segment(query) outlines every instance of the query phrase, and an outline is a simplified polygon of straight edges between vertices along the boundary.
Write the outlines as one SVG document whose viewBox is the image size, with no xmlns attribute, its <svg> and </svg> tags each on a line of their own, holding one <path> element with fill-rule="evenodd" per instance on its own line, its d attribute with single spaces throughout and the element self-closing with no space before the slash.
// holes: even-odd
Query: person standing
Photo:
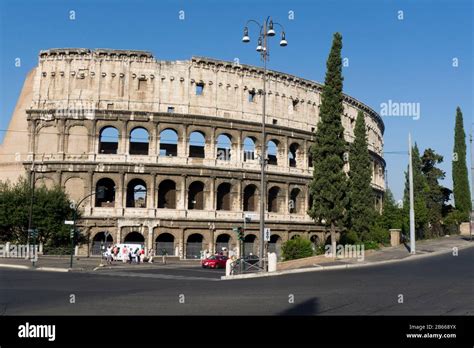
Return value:
<svg viewBox="0 0 474 348">
<path fill-rule="evenodd" d="M 151 248 L 148 253 L 148 263 L 153 263 L 154 252 L 153 248 Z"/>
<path fill-rule="evenodd" d="M 122 262 L 125 263 L 127 262 L 128 256 L 128 250 L 126 245 L 125 245 L 122 250 Z"/>
<path fill-rule="evenodd" d="M 162 252 L 162 256 L 163 264 L 167 264 L 166 263 L 167 252 L 166 249 L 163 249 Z"/>
</svg>

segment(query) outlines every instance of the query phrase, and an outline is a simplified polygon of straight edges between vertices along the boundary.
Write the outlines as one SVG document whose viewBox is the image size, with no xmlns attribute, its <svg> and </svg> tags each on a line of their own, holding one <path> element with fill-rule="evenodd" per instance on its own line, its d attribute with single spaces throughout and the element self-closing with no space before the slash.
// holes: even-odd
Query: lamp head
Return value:
<svg viewBox="0 0 474 348">
<path fill-rule="evenodd" d="M 284 47 L 287 46 L 288 43 L 285 37 L 285 32 L 282 32 L 281 37 L 280 46 Z"/>
<path fill-rule="evenodd" d="M 250 38 L 248 34 L 248 29 L 246 26 L 244 29 L 243 39 L 242 37 L 242 42 L 246 43 L 250 42 Z"/>
</svg>

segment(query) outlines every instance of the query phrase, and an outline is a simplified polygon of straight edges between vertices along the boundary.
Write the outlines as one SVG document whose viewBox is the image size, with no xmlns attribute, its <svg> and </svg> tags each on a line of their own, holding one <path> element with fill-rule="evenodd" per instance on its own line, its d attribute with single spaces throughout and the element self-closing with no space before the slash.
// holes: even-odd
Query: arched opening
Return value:
<svg viewBox="0 0 474 348">
<path fill-rule="evenodd" d="M 313 159 L 312 150 L 310 147 L 308 150 L 308 167 L 311 168 L 313 167 Z"/>
<path fill-rule="evenodd" d="M 95 204 L 96 207 L 115 207 L 115 184 L 113 180 L 109 178 L 103 178 L 98 181 L 96 185 Z"/>
<path fill-rule="evenodd" d="M 172 234 L 168 233 L 160 233 L 155 240 L 155 254 L 158 255 L 162 255 L 165 253 L 170 256 L 175 256 L 174 237 Z"/>
<path fill-rule="evenodd" d="M 147 191 L 146 184 L 143 180 L 139 179 L 134 179 L 129 182 L 127 186 L 126 207 L 139 208 L 146 208 L 146 203 Z"/>
<path fill-rule="evenodd" d="M 275 234 L 273 234 L 272 236 L 271 234 L 270 240 L 268 243 L 268 252 L 272 252 L 276 253 L 278 259 L 279 257 L 280 259 L 281 252 L 281 248 L 282 240 L 280 236 Z"/>
<path fill-rule="evenodd" d="M 275 186 L 271 188 L 270 189 L 268 193 L 268 204 L 267 208 L 268 212 L 278 212 L 279 210 L 279 200 L 280 188 L 276 186 Z"/>
<path fill-rule="evenodd" d="M 289 161 L 289 166 L 292 167 L 296 167 L 297 165 L 297 154 L 299 146 L 298 144 L 294 143 L 290 145 L 289 150 L 289 155 L 288 153 Z"/>
<path fill-rule="evenodd" d="M 149 135 L 148 131 L 144 128 L 139 127 L 132 130 L 130 134 L 130 144 L 129 153 L 132 155 L 148 155 L 149 147 Z"/>
<path fill-rule="evenodd" d="M 203 210 L 204 208 L 204 185 L 203 183 L 199 181 L 195 181 L 189 186 L 188 195 L 188 209 L 193 210 Z"/>
<path fill-rule="evenodd" d="M 187 238 L 186 247 L 186 258 L 189 259 L 196 259 L 200 258 L 201 254 L 201 252 L 203 249 L 203 236 L 198 233 L 194 233 L 196 234 L 192 234 Z"/>
<path fill-rule="evenodd" d="M 267 142 L 267 163 L 270 165 L 277 165 L 278 163 L 277 159 L 278 151 L 278 142 L 275 140 L 271 140 Z"/>
<path fill-rule="evenodd" d="M 125 237 L 124 239 L 124 243 L 138 243 L 143 244 L 145 240 L 144 241 L 144 236 L 140 233 L 136 231 L 132 231 L 134 232 L 129 232 Z"/>
<path fill-rule="evenodd" d="M 217 191 L 217 195 L 216 210 L 231 210 L 231 184 L 229 183 L 223 183 L 218 186 Z"/>
<path fill-rule="evenodd" d="M 297 188 L 292 189 L 290 194 L 289 209 L 289 213 L 292 214 L 297 214 L 301 213 L 300 195 L 301 191 Z"/>
<path fill-rule="evenodd" d="M 245 236 L 244 241 L 244 256 L 252 255 L 256 255 L 257 253 L 257 249 L 256 236 L 252 234 L 249 234 Z"/>
<path fill-rule="evenodd" d="M 244 154 L 244 161 L 253 160 L 255 159 L 255 141 L 254 139 L 250 137 L 246 137 L 244 140 L 243 146 Z"/>
<path fill-rule="evenodd" d="M 230 242 L 230 235 L 225 233 L 219 235 L 216 240 L 216 252 L 219 252 L 223 251 L 223 248 L 229 250 L 230 246 L 229 244 Z"/>
<path fill-rule="evenodd" d="M 190 134 L 189 139 L 189 157 L 198 158 L 205 158 L 205 139 L 204 134 L 198 131 L 195 131 Z"/>
<path fill-rule="evenodd" d="M 318 236 L 316 235 L 312 235 L 310 238 L 311 244 L 312 242 L 312 248 L 314 252 L 318 247 L 320 244 L 320 240 Z"/>
<path fill-rule="evenodd" d="M 298 234 L 294 234 L 290 239 L 290 240 L 294 240 L 302 237 Z"/>
<path fill-rule="evenodd" d="M 257 201 L 256 196 L 257 190 L 256 186 L 251 184 L 245 187 L 244 191 L 243 210 L 246 211 L 257 211 Z"/>
<path fill-rule="evenodd" d="M 176 183 L 171 180 L 165 180 L 160 183 L 158 190 L 158 208 L 171 209 L 176 209 Z"/>
<path fill-rule="evenodd" d="M 173 129 L 166 129 L 160 132 L 160 156 L 165 156 L 172 157 L 177 156 L 178 144 L 178 136 L 177 132 Z"/>
<path fill-rule="evenodd" d="M 111 245 L 113 244 L 113 238 L 111 234 L 108 234 L 106 238 L 106 232 L 99 232 L 93 237 L 91 249 L 91 255 L 97 256 L 102 255 L 106 248 Z"/>
<path fill-rule="evenodd" d="M 217 151 L 216 159 L 221 160 L 230 161 L 231 159 L 231 150 L 232 144 L 231 137 L 226 134 L 222 134 L 217 137 L 216 143 Z"/>
<path fill-rule="evenodd" d="M 117 154 L 118 149 L 118 145 L 119 133 L 117 129 L 113 127 L 108 126 L 103 128 L 100 132 L 99 143 L 99 154 Z"/>
</svg>

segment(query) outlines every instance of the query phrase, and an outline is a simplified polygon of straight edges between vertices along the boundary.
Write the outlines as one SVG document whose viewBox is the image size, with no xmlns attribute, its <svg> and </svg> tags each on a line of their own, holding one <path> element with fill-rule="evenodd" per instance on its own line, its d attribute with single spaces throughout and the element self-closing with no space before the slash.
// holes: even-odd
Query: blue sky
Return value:
<svg viewBox="0 0 474 348">
<path fill-rule="evenodd" d="M 349 66 L 344 68 L 344 91 L 380 112 L 380 104 L 388 101 L 420 103 L 421 116 L 417 121 L 410 117 L 384 117 L 386 129 L 384 137 L 386 152 L 407 151 L 407 135 L 409 131 L 422 150 L 430 146 L 446 158 L 441 167 L 447 175 L 443 185 L 451 187 L 451 164 L 455 108 L 459 105 L 463 111 L 466 131 L 469 135 L 472 123 L 473 99 L 473 6 L 471 1 L 454 0 L 440 1 L 387 1 L 375 0 L 349 1 L 209 1 L 148 1 L 74 0 L 48 1 L 0 0 L 0 129 L 6 129 L 27 72 L 37 64 L 39 50 L 58 47 L 137 49 L 149 50 L 160 60 L 188 59 L 193 55 L 207 56 L 225 60 L 239 59 L 241 63 L 259 65 L 260 61 L 253 44 L 245 45 L 241 43 L 242 29 L 247 19 L 263 20 L 268 14 L 285 27 L 289 44 L 286 48 L 274 47 L 268 68 L 289 73 L 320 82 L 324 81 L 325 63 L 330 48 L 333 32 L 340 31 L 343 36 L 343 57 L 349 58 Z M 407 156 L 386 153 L 389 185 L 398 200 L 402 197 Z M 77 18 L 73 21 L 69 19 L 69 10 L 74 10 Z M 21 58 L 21 67 L 15 67 L 15 58 Z M 453 58 L 458 58 L 459 67 L 453 67 Z M 180 20 L 178 13 L 184 10 L 185 20 Z M 255 39 L 255 28 L 250 26 L 250 33 Z M 294 19 L 289 19 L 289 11 L 293 11 Z M 403 20 L 399 20 L 399 11 L 403 11 Z M 5 132 L 0 132 L 1 141 Z"/>
</svg>

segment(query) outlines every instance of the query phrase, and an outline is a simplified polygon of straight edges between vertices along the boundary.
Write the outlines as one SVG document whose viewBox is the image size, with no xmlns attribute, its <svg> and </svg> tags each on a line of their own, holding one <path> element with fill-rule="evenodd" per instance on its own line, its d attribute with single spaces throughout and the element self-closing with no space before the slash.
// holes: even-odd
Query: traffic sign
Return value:
<svg viewBox="0 0 474 348">
<path fill-rule="evenodd" d="M 74 223 L 74 221 L 72 220 L 65 220 L 64 224 L 65 223 L 67 225 L 73 225 Z"/>
<path fill-rule="evenodd" d="M 268 241 L 270 241 L 271 233 L 271 229 L 269 228 L 264 228 L 264 241 L 270 242 Z"/>
</svg>

